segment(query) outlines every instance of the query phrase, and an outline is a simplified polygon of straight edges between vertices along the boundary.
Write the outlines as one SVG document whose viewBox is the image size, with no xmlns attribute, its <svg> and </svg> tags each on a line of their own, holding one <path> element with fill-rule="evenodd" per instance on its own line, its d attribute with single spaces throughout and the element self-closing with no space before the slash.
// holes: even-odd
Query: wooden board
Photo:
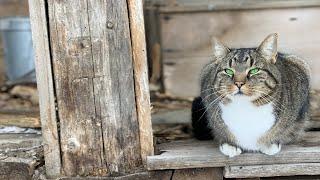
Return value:
<svg viewBox="0 0 320 180">
<path fill-rule="evenodd" d="M 212 141 L 202 141 L 192 140 L 180 141 L 164 144 L 162 144 L 158 147 L 161 153 L 160 155 L 152 156 L 148 156 L 147 161 L 149 170 L 172 169 L 197 168 L 204 167 L 219 167 L 232 166 L 255 165 L 287 164 L 306 163 L 320 163 L 320 132 L 310 132 L 305 137 L 301 143 L 293 145 L 288 145 L 283 147 L 280 153 L 273 156 L 270 156 L 259 153 L 245 153 L 233 158 L 229 158 L 223 155 Z"/>
<path fill-rule="evenodd" d="M 228 166 L 224 168 L 224 177 L 227 178 L 244 178 L 261 177 L 265 177 L 286 176 L 307 175 L 319 175 L 320 173 L 320 163 L 303 163 L 299 164 L 278 164 L 266 165 L 244 166 Z"/>
<path fill-rule="evenodd" d="M 30 14 L 30 18 L 31 22 L 33 43 L 35 54 L 35 63 L 36 69 L 37 85 L 39 96 L 40 114 L 44 148 L 46 173 L 49 177 L 56 177 L 60 175 L 61 166 L 59 138 L 58 131 L 58 124 L 57 120 L 55 103 L 54 84 L 52 74 L 51 57 L 50 52 L 49 37 L 47 25 L 45 2 L 44 0 L 29 0 Z"/>
<path fill-rule="evenodd" d="M 5 126 L 14 126 L 23 127 L 40 128 L 41 126 L 39 114 L 19 114 L 5 113 L 1 113 L 0 111 L 0 125 Z"/>
<path fill-rule="evenodd" d="M 271 0 L 264 1 L 258 0 L 236 0 L 238 1 L 230 0 L 208 0 L 204 1 L 188 0 L 146 0 L 146 6 L 151 8 L 158 7 L 160 12 L 165 13 L 176 13 L 195 12 L 204 11 L 227 10 L 251 9 L 281 8 L 294 7 L 309 7 L 320 6 L 320 2 L 317 0 Z"/>
<path fill-rule="evenodd" d="M 190 13 L 164 13 L 160 15 L 161 33 L 161 45 L 163 54 L 164 72 L 164 81 L 167 93 L 176 96 L 185 97 L 196 96 L 199 92 L 199 75 L 202 68 L 206 63 L 210 61 L 211 53 L 211 45 L 210 40 L 212 36 L 215 36 L 232 48 L 243 47 L 255 47 L 269 34 L 275 32 L 279 33 L 279 51 L 296 54 L 304 58 L 311 67 L 312 73 L 312 79 L 311 83 L 313 88 L 320 88 L 320 67 L 318 49 L 320 46 L 320 38 L 313 35 L 320 31 L 320 25 L 314 17 L 320 16 L 320 8 L 314 7 L 312 8 L 300 8 L 253 10 L 218 11 Z"/>
<path fill-rule="evenodd" d="M 139 124 L 141 155 L 142 160 L 146 165 L 146 157 L 153 154 L 154 151 L 153 146 L 153 138 L 151 118 L 151 110 L 149 90 L 148 77 L 148 70 L 146 50 L 146 44 L 144 24 L 143 10 L 143 6 L 142 1 L 128 0 L 129 18 L 130 26 L 133 57 L 133 62 L 135 89 L 136 100 L 137 108 L 137 116 Z"/>
<path fill-rule="evenodd" d="M 214 180 L 223 180 L 223 172 L 222 168 L 197 168 L 195 169 L 179 169 L 174 171 L 171 179 L 174 180 L 209 180 L 207 179 Z"/>
<path fill-rule="evenodd" d="M 92 175 L 96 176 L 115 175 L 131 172 L 142 164 L 140 151 L 139 126 L 137 118 L 134 87 L 132 52 L 130 37 L 127 2 L 123 0 L 98 1 L 94 0 L 82 1 L 48 1 L 50 32 L 52 52 L 52 61 L 54 70 L 56 94 L 60 124 L 60 138 L 63 169 L 63 173 L 68 176 L 83 176 Z"/>
</svg>

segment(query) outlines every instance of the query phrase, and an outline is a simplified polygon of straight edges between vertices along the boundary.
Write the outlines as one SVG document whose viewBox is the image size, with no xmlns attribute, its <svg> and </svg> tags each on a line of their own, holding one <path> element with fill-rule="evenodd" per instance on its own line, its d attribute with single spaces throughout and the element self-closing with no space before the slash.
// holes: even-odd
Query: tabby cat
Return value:
<svg viewBox="0 0 320 180">
<path fill-rule="evenodd" d="M 220 151 L 227 156 L 232 157 L 247 151 L 261 152 L 268 155 L 273 155 L 277 153 L 281 150 L 281 145 L 286 144 L 298 139 L 304 131 L 305 125 L 309 118 L 309 69 L 305 62 L 294 55 L 290 55 L 277 52 L 277 34 L 271 34 L 262 42 L 258 48 L 250 48 L 230 49 L 216 39 L 213 39 L 213 60 L 203 68 L 201 76 L 201 89 L 200 96 L 194 100 L 192 110 L 192 122 L 195 136 L 199 139 L 206 139 L 215 138 L 220 144 Z"/>
</svg>

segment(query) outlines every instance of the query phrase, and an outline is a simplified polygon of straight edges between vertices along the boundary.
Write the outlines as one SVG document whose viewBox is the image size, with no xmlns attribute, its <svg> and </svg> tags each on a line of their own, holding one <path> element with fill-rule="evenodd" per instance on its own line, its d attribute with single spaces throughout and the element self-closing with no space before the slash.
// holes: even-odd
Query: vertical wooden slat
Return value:
<svg viewBox="0 0 320 180">
<path fill-rule="evenodd" d="M 94 72 L 93 68 L 90 35 L 90 31 L 87 2 L 85 0 L 77 1 L 63 1 L 49 0 L 48 3 L 50 28 L 50 32 L 54 72 L 57 102 L 60 125 L 60 129 L 62 161 L 63 173 L 68 176 L 85 175 L 103 174 L 105 165 L 100 144 L 102 144 L 100 120 L 96 117 L 95 108 L 93 82 Z"/>
<path fill-rule="evenodd" d="M 37 79 L 37 86 L 39 94 L 39 100 L 40 110 L 44 149 L 45 159 L 46 174 L 50 177 L 55 177 L 59 176 L 61 167 L 60 151 L 59 138 L 57 127 L 57 120 L 55 108 L 54 86 L 53 83 L 51 62 L 48 33 L 47 24 L 45 2 L 44 0 L 29 0 L 30 14 L 31 23 L 32 31 L 33 43 L 35 54 L 36 73 Z"/>
<path fill-rule="evenodd" d="M 139 125 L 140 133 L 141 155 L 142 159 L 146 164 L 146 157 L 153 154 L 154 151 L 153 146 L 153 139 L 151 119 L 150 102 L 149 88 L 148 81 L 148 70 L 146 54 L 146 46 L 145 33 L 143 13 L 143 5 L 141 0 L 128 0 L 129 17 L 131 34 L 131 38 L 133 57 L 135 88 L 137 106 L 137 110 Z"/>
<path fill-rule="evenodd" d="M 139 129 L 135 99 L 132 54 L 127 4 L 125 0 L 82 0 L 62 1 L 48 0 L 52 51 L 57 100 L 60 124 L 61 145 L 63 170 L 67 176 L 86 175 L 117 175 L 133 171 L 142 164 L 141 159 Z"/>
</svg>

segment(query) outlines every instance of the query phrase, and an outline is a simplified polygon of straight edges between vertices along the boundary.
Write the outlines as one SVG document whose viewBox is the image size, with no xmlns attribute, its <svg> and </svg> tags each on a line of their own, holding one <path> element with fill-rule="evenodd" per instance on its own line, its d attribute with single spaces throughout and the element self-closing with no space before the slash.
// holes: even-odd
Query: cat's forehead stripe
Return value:
<svg viewBox="0 0 320 180">
<path fill-rule="evenodd" d="M 235 51 L 234 49 L 233 56 L 234 57 L 229 60 L 229 66 L 231 67 L 235 65 L 237 63 L 245 63 L 249 66 L 251 67 L 254 63 L 254 57 L 253 59 L 251 55 L 252 51 L 253 50 L 243 49 L 236 49 Z"/>
</svg>

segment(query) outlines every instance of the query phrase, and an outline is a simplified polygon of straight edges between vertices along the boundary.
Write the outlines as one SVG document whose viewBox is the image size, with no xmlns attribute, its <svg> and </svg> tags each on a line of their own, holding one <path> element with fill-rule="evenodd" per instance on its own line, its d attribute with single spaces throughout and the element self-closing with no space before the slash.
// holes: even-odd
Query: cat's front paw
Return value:
<svg viewBox="0 0 320 180">
<path fill-rule="evenodd" d="M 280 152 L 281 148 L 281 144 L 272 144 L 269 146 L 264 146 L 260 148 L 260 152 L 261 152 L 268 155 L 274 155 Z"/>
<path fill-rule="evenodd" d="M 242 151 L 240 148 L 230 145 L 226 143 L 225 143 L 221 145 L 220 146 L 219 148 L 222 153 L 227 156 L 232 157 L 239 155 L 243 152 Z"/>
</svg>

